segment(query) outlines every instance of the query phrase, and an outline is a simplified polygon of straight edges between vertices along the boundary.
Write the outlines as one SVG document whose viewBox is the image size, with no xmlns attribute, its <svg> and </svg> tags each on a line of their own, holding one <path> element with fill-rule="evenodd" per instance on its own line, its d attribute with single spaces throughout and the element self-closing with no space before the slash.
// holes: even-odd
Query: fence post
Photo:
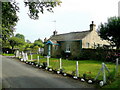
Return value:
<svg viewBox="0 0 120 90">
<path fill-rule="evenodd" d="M 118 57 L 116 60 L 116 70 L 118 73 Z"/>
<path fill-rule="evenodd" d="M 39 55 L 37 58 L 38 61 L 37 62 L 39 66 Z"/>
<path fill-rule="evenodd" d="M 26 58 L 26 60 L 28 60 L 28 56 L 26 52 L 25 54 Z"/>
<path fill-rule="evenodd" d="M 118 57 L 116 60 L 116 75 L 118 72 Z"/>
<path fill-rule="evenodd" d="M 106 64 L 102 63 L 102 66 L 103 70 L 102 68 L 103 72 L 103 84 L 107 83 L 106 82 L 106 76 L 105 69 L 105 65 Z"/>
<path fill-rule="evenodd" d="M 60 57 L 60 69 L 62 69 L 62 61 Z"/>
<path fill-rule="evenodd" d="M 31 61 L 32 59 L 32 54 L 31 56 Z"/>
<path fill-rule="evenodd" d="M 78 61 L 76 61 L 76 76 L 79 77 L 79 73 L 78 66 Z"/>
<path fill-rule="evenodd" d="M 26 61 L 26 56 L 24 52 L 23 55 L 23 60 Z"/>
<path fill-rule="evenodd" d="M 49 67 L 49 56 L 47 56 L 47 67 Z"/>
<path fill-rule="evenodd" d="M 19 57 L 19 51 L 17 49 L 16 53 L 16 57 Z"/>
</svg>

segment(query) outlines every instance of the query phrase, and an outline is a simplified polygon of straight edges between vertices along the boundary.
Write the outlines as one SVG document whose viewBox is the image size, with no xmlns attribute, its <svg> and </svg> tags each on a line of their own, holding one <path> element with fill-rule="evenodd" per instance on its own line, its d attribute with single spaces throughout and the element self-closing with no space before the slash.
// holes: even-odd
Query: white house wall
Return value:
<svg viewBox="0 0 120 90">
<path fill-rule="evenodd" d="M 92 32 L 91 30 L 91 34 L 90 32 L 86 37 L 82 39 L 82 48 L 88 48 L 86 44 L 87 43 L 89 43 L 89 48 L 95 48 L 95 44 L 96 45 L 100 44 L 101 46 L 104 45 L 109 45 L 109 43 L 105 40 L 103 40 L 100 38 L 95 30 L 93 30 Z"/>
</svg>

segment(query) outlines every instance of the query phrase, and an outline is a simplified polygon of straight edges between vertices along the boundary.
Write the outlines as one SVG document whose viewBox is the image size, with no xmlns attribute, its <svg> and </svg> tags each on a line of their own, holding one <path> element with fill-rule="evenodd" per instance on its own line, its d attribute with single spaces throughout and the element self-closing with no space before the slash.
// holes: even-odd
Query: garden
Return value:
<svg viewBox="0 0 120 90">
<path fill-rule="evenodd" d="M 46 56 L 42 56 L 39 54 L 29 54 L 28 56 L 27 54 L 27 59 L 22 58 L 22 56 L 19 56 L 20 60 L 23 61 L 28 64 L 33 65 L 40 68 L 46 69 L 48 71 L 54 71 L 58 74 L 63 74 L 65 76 L 70 76 L 75 79 L 84 79 L 81 81 L 87 81 L 92 80 L 91 84 L 92 82 L 93 84 L 96 79 L 96 83 L 100 84 L 100 81 L 104 81 L 103 78 L 104 78 L 103 75 L 107 76 L 105 78 L 108 85 L 109 82 L 109 84 L 113 82 L 117 77 L 119 80 L 120 76 L 120 65 L 118 65 L 118 67 L 116 65 L 116 63 L 110 62 L 104 62 L 106 67 L 108 68 L 106 69 L 105 70 L 105 74 L 102 70 L 101 72 L 103 66 L 103 64 L 102 66 L 103 61 L 93 60 L 71 60 L 59 58 L 51 58 Z M 118 70 L 117 75 L 116 72 L 116 67 L 118 68 Z M 78 62 L 78 66 L 76 66 L 76 62 Z M 120 82 L 118 81 L 119 82 L 115 82 L 119 84 Z M 109 69 L 109 73 L 108 71 Z M 102 84 L 101 86 L 103 86 Z"/>
</svg>

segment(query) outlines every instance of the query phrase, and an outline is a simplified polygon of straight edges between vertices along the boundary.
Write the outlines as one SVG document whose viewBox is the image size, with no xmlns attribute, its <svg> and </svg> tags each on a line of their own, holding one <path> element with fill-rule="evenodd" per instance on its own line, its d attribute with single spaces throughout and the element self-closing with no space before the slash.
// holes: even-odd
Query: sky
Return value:
<svg viewBox="0 0 120 90">
<path fill-rule="evenodd" d="M 58 31 L 58 34 L 68 33 L 71 32 L 84 31 L 89 30 L 89 25 L 91 24 L 91 20 L 92 22 L 93 20 L 96 25 L 96 29 L 97 29 L 101 22 L 103 22 L 101 23 L 107 22 L 107 18 L 114 16 L 118 16 L 118 3 L 120 0 L 60 0 L 62 1 L 61 6 L 58 6 L 53 9 L 54 13 L 52 13 L 45 11 L 44 14 L 39 13 L 39 20 L 34 20 L 30 19 L 27 13 L 28 13 L 28 8 L 26 7 L 24 7 L 24 3 L 22 2 L 25 0 L 17 0 L 17 2 L 19 2 L 20 11 L 18 14 L 19 20 L 16 27 L 15 26 L 16 30 L 14 33 L 19 33 L 24 35 L 26 40 L 28 39 L 29 40 L 32 42 L 33 42 L 39 38 L 43 40 L 44 40 L 45 36 L 48 39 L 52 34 L 53 36 L 53 31 L 56 30 Z M 56 20 L 56 24 L 55 22 L 52 22 Z"/>
</svg>

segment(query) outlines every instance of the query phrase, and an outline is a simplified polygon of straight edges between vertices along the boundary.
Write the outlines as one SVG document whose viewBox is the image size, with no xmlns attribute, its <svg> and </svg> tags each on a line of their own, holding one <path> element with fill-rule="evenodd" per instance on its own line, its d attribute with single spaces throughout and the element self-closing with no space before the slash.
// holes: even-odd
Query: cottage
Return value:
<svg viewBox="0 0 120 90">
<path fill-rule="evenodd" d="M 57 56 L 63 54 L 63 52 L 67 54 L 70 54 L 72 56 L 76 56 L 80 54 L 82 48 L 90 48 L 95 49 L 97 47 L 105 45 L 109 45 L 109 43 L 105 40 L 103 40 L 101 39 L 96 31 L 96 26 L 92 20 L 92 24 L 90 24 L 90 30 L 79 32 L 73 32 L 62 34 L 57 34 L 57 31 L 56 30 L 54 31 L 52 36 L 47 40 L 47 39 L 44 40 L 45 46 L 44 53 L 45 55 L 54 56 L 52 57 Z"/>
</svg>

